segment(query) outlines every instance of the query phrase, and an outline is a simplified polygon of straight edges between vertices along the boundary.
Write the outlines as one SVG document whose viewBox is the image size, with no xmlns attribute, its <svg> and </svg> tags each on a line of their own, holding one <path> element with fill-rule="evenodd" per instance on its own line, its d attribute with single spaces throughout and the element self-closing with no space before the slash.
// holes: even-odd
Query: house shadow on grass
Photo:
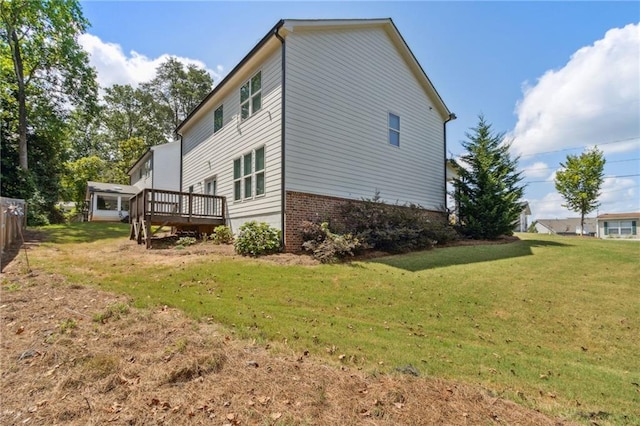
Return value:
<svg viewBox="0 0 640 426">
<path fill-rule="evenodd" d="M 520 240 L 515 242 L 500 244 L 491 244 L 467 245 L 446 247 L 400 255 L 395 255 L 373 259 L 368 262 L 378 263 L 413 272 L 437 268 L 506 259 L 533 255 L 532 249 L 538 247 L 568 247 L 572 245 L 554 241 L 542 240 Z"/>
</svg>

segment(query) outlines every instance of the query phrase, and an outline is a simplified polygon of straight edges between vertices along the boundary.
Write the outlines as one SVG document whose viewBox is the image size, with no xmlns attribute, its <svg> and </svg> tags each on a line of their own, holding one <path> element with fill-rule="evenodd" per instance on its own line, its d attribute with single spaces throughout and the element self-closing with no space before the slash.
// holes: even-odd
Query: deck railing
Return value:
<svg viewBox="0 0 640 426">
<path fill-rule="evenodd" d="M 163 216 L 169 218 L 174 218 L 179 217 L 188 223 L 193 219 L 218 219 L 224 221 L 225 217 L 225 197 L 212 195 L 189 193 L 165 190 L 146 188 L 130 199 L 130 217 L 133 219 L 138 219 L 142 217 L 151 217 L 160 220 Z"/>
</svg>

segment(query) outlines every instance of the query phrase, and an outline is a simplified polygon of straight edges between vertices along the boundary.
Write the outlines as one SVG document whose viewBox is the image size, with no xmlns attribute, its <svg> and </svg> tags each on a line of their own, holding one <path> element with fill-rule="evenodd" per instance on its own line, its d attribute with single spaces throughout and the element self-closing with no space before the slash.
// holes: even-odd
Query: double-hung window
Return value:
<svg viewBox="0 0 640 426">
<path fill-rule="evenodd" d="M 243 121 L 261 109 L 262 104 L 261 87 L 261 70 L 251 78 L 251 79 L 241 86 L 240 92 L 241 114 L 241 118 Z"/>
<path fill-rule="evenodd" d="M 636 235 L 637 229 L 637 222 L 630 220 L 619 220 L 615 221 L 608 221 L 604 222 L 605 235 L 616 236 L 625 236 Z"/>
<path fill-rule="evenodd" d="M 388 133 L 389 143 L 394 146 L 399 147 L 400 141 L 400 117 L 392 113 L 388 113 Z"/>
<path fill-rule="evenodd" d="M 214 112 L 214 133 L 215 133 L 220 130 L 223 126 L 223 105 L 220 105 Z"/>
<path fill-rule="evenodd" d="M 242 178 L 241 180 L 242 175 L 241 171 L 242 163 L 242 158 L 238 158 L 234 160 L 234 200 L 237 201 L 242 199 Z"/>
<path fill-rule="evenodd" d="M 265 150 L 263 146 L 255 151 L 255 174 L 256 188 L 255 190 L 256 196 L 265 194 Z"/>
<path fill-rule="evenodd" d="M 251 198 L 265 194 L 265 148 L 261 147 L 238 158 L 234 159 L 233 165 L 234 181 L 234 201 L 238 201 Z"/>
<path fill-rule="evenodd" d="M 252 166 L 253 154 L 252 152 L 243 156 L 243 170 L 244 192 L 244 198 L 252 198 L 252 179 L 253 175 L 252 174 L 253 170 Z"/>
</svg>

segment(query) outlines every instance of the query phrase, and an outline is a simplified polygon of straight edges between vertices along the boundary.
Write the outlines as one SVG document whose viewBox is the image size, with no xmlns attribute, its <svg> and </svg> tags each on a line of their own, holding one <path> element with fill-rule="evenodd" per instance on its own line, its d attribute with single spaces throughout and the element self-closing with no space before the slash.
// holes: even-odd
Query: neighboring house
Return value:
<svg viewBox="0 0 640 426">
<path fill-rule="evenodd" d="M 88 206 L 88 221 L 119 221 L 129 216 L 129 199 L 140 190 L 134 186 L 89 181 L 87 186 L 86 199 Z"/>
<path fill-rule="evenodd" d="M 637 225 L 640 220 L 640 212 L 633 213 L 626 213 L 604 214 L 597 216 L 597 235 L 599 238 L 612 239 L 639 239 L 637 228 Z"/>
<path fill-rule="evenodd" d="M 130 185 L 126 185 L 98 182 L 88 182 L 86 197 L 89 221 L 119 221 L 129 216 L 129 199 L 145 188 L 153 188 L 174 191 L 180 191 L 180 142 L 176 141 L 151 147 L 141 156 L 127 172 L 130 178 Z"/>
<path fill-rule="evenodd" d="M 151 147 L 141 156 L 127 172 L 130 178 L 130 184 L 140 189 L 151 188 L 180 191 L 180 142 L 176 141 Z"/>
<path fill-rule="evenodd" d="M 573 235 L 581 235 L 581 229 L 580 218 L 568 218 L 566 219 L 540 219 L 535 221 L 535 226 L 536 232 L 544 234 Z M 596 233 L 596 218 L 584 218 L 584 230 L 582 234 L 594 236 Z"/>
<path fill-rule="evenodd" d="M 530 207 L 527 201 L 521 203 L 522 209 L 518 220 L 514 228 L 514 232 L 528 232 L 528 217 L 531 213 Z"/>
<path fill-rule="evenodd" d="M 446 220 L 446 188 L 445 183 L 446 123 L 454 118 L 400 34 L 391 19 L 367 19 L 363 20 L 280 20 L 249 53 L 177 128 L 182 144 L 181 191 L 226 196 L 225 222 L 236 232 L 241 224 L 251 220 L 263 221 L 284 231 L 284 244 L 287 251 L 298 251 L 302 242 L 299 228 L 302 221 L 312 219 L 340 221 L 338 206 L 346 201 L 373 197 L 378 192 L 382 201 L 419 204 L 434 216 Z"/>
</svg>

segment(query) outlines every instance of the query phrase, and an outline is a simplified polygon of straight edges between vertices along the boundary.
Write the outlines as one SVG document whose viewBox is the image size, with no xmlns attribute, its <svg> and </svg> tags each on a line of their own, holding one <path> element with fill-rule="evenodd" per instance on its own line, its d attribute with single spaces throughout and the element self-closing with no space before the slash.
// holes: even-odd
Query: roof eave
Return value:
<svg viewBox="0 0 640 426">
<path fill-rule="evenodd" d="M 176 134 L 181 135 L 181 131 L 188 122 L 213 98 L 225 85 L 231 79 L 242 69 L 244 65 L 264 47 L 270 39 L 284 23 L 284 19 L 281 19 L 267 33 L 239 63 L 230 71 L 220 83 L 216 85 L 213 89 L 202 101 L 199 105 L 195 107 L 183 121 L 179 124 L 175 130 Z"/>
</svg>

